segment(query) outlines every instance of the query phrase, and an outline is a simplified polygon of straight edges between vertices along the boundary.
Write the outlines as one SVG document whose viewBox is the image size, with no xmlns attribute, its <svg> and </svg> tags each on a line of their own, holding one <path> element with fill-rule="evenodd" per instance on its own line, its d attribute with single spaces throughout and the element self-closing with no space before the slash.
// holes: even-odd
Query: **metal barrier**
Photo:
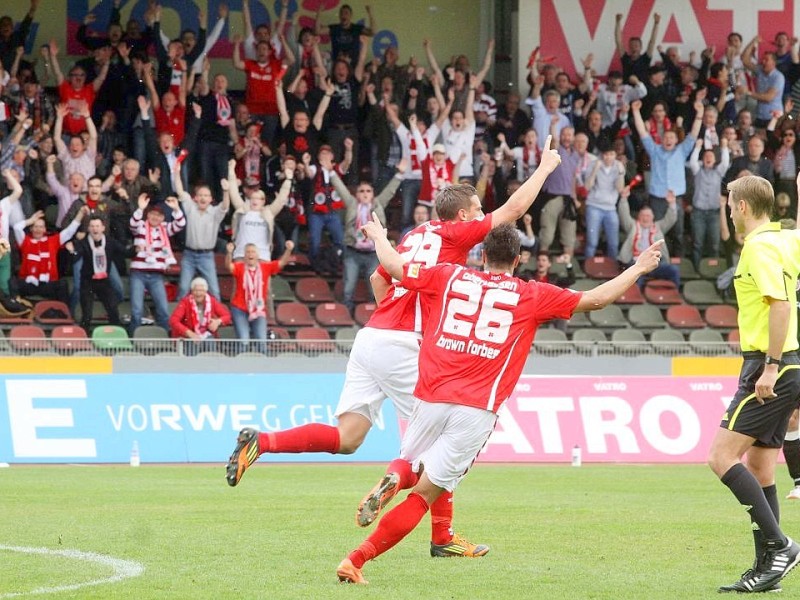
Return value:
<svg viewBox="0 0 800 600">
<path fill-rule="evenodd" d="M 347 356 L 352 348 L 353 339 L 279 339 L 257 340 L 211 339 L 198 342 L 186 339 L 137 339 L 119 338 L 111 340 L 40 338 L 6 338 L 0 342 L 0 356 L 177 356 L 234 357 L 238 356 L 261 357 L 304 357 Z M 531 354 L 550 357 L 568 356 L 575 357 L 594 357 L 611 355 L 625 357 L 654 356 L 732 356 L 740 354 L 739 344 L 724 342 L 607 342 L 543 341 L 532 345 Z"/>
</svg>

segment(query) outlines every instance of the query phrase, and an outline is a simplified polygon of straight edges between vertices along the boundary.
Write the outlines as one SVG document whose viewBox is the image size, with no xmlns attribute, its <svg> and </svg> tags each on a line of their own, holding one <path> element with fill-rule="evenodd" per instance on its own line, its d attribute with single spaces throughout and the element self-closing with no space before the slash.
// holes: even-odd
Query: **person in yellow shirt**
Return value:
<svg viewBox="0 0 800 600">
<path fill-rule="evenodd" d="M 745 176 L 728 184 L 728 205 L 736 231 L 746 237 L 734 278 L 734 284 L 739 305 L 738 321 L 743 358 L 738 389 L 722 420 L 709 452 L 708 465 L 750 514 L 756 551 L 756 561 L 735 583 L 718 588 L 720 592 L 762 592 L 780 589 L 779 583 L 800 561 L 800 546 L 783 533 L 778 523 L 779 507 L 775 479 L 775 464 L 785 436 L 789 418 L 800 402 L 800 359 L 797 352 L 796 284 L 800 265 L 800 235 L 797 231 L 781 230 L 780 223 L 770 223 L 774 202 L 774 191 L 768 180 L 755 176 Z M 747 467 L 740 461 L 747 453 Z"/>
</svg>

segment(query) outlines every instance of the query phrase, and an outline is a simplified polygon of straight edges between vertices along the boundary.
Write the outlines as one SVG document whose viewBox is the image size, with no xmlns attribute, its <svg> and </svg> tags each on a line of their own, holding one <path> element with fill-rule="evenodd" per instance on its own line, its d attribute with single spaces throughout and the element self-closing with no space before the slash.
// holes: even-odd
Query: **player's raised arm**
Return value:
<svg viewBox="0 0 800 600">
<path fill-rule="evenodd" d="M 388 239 L 386 230 L 381 223 L 376 213 L 372 212 L 372 220 L 368 222 L 361 228 L 365 235 L 374 242 L 377 255 L 381 264 L 392 277 L 397 280 L 401 280 L 403 276 L 403 267 L 406 261 L 392 246 Z"/>
<path fill-rule="evenodd" d="M 492 228 L 505 223 L 513 223 L 524 215 L 538 196 L 546 179 L 561 164 L 561 158 L 557 149 L 552 149 L 552 135 L 549 135 L 546 140 L 540 163 L 534 172 L 518 189 L 503 206 L 491 213 Z"/>
<path fill-rule="evenodd" d="M 642 276 L 656 269 L 660 263 L 663 240 L 659 240 L 653 244 L 639 255 L 635 263 L 616 277 L 588 291 L 584 292 L 574 312 L 586 312 L 600 309 L 608 306 L 624 294 Z"/>
</svg>

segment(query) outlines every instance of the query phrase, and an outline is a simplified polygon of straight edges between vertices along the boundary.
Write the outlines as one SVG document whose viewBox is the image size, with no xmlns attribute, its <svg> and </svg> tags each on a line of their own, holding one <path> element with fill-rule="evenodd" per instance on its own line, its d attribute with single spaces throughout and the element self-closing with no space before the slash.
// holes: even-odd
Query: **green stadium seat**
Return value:
<svg viewBox="0 0 800 600">
<path fill-rule="evenodd" d="M 729 349 L 720 331 L 714 329 L 706 328 L 692 331 L 689 336 L 689 341 L 690 345 L 695 352 L 702 355 L 715 355 L 728 353 Z"/>
<path fill-rule="evenodd" d="M 582 354 L 589 355 L 607 351 L 608 347 L 606 343 L 608 341 L 606 336 L 601 330 L 594 328 L 583 328 L 575 330 L 572 336 L 572 341 L 576 351 Z"/>
<path fill-rule="evenodd" d="M 121 326 L 109 325 L 97 326 L 92 333 L 92 342 L 96 349 L 112 352 L 129 351 L 133 351 L 133 345 L 125 329 Z"/>
<path fill-rule="evenodd" d="M 287 280 L 277 275 L 275 275 L 270 278 L 269 285 L 269 290 L 272 297 L 275 302 L 295 302 L 297 299 L 290 286 Z"/>
<path fill-rule="evenodd" d="M 723 258 L 703 258 L 700 262 L 698 268 L 699 275 L 704 279 L 713 280 L 715 283 L 717 278 L 720 274 L 728 269 L 727 261 Z"/>
<path fill-rule="evenodd" d="M 628 312 L 628 319 L 633 327 L 645 329 L 656 329 L 665 327 L 667 324 L 661 310 L 658 306 L 650 304 L 639 305 L 631 306 Z"/>
<path fill-rule="evenodd" d="M 683 289 L 683 296 L 688 303 L 698 306 L 705 306 L 722 303 L 722 299 L 716 288 L 715 283 L 708 280 L 698 280 L 696 281 L 689 281 L 684 284 Z"/>
<path fill-rule="evenodd" d="M 612 332 L 611 340 L 614 346 L 614 351 L 626 355 L 638 355 L 650 353 L 650 347 L 643 332 L 638 329 L 627 328 L 617 329 Z"/>
<path fill-rule="evenodd" d="M 339 350 L 344 353 L 349 353 L 352 347 L 353 342 L 357 333 L 361 328 L 356 325 L 349 327 L 344 327 L 336 330 L 335 335 L 335 340 Z"/>
<path fill-rule="evenodd" d="M 618 305 L 612 304 L 598 310 L 589 312 L 589 319 L 592 324 L 597 327 L 608 328 L 627 327 L 628 323 L 621 309 Z"/>
<path fill-rule="evenodd" d="M 700 275 L 695 268 L 691 260 L 677 257 L 672 257 L 670 260 L 671 264 L 678 266 L 681 282 L 694 279 L 699 279 Z"/>
<path fill-rule="evenodd" d="M 671 355 L 685 354 L 689 349 L 683 334 L 679 331 L 669 327 L 655 330 L 651 335 L 651 343 L 654 350 L 660 354 Z"/>
<path fill-rule="evenodd" d="M 566 333 L 558 329 L 550 327 L 551 328 L 541 328 L 537 329 L 534 340 L 533 347 L 538 353 L 548 355 L 557 355 L 571 352 L 573 348 L 568 339 Z"/>
<path fill-rule="evenodd" d="M 580 328 L 586 328 L 591 327 L 591 323 L 589 320 L 588 313 L 584 312 L 575 312 L 572 316 L 567 322 L 568 328 L 574 330 Z"/>
<path fill-rule="evenodd" d="M 154 355 L 160 352 L 173 350 L 175 347 L 175 343 L 169 339 L 169 333 L 161 327 L 156 325 L 140 325 L 134 332 L 133 338 L 134 342 L 134 348 L 138 351 L 146 355 Z"/>
</svg>

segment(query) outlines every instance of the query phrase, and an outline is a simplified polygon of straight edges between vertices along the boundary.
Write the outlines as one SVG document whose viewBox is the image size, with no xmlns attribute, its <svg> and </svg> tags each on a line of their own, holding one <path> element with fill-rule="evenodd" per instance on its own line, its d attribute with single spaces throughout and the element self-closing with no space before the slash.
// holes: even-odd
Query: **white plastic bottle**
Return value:
<svg viewBox="0 0 800 600">
<path fill-rule="evenodd" d="M 130 456 L 130 467 L 140 467 L 140 455 L 139 450 L 138 441 L 134 441 L 133 444 Z"/>
<path fill-rule="evenodd" d="M 576 467 L 580 467 L 582 463 L 582 453 L 581 449 L 579 445 L 575 445 L 572 450 L 571 466 Z"/>
</svg>

